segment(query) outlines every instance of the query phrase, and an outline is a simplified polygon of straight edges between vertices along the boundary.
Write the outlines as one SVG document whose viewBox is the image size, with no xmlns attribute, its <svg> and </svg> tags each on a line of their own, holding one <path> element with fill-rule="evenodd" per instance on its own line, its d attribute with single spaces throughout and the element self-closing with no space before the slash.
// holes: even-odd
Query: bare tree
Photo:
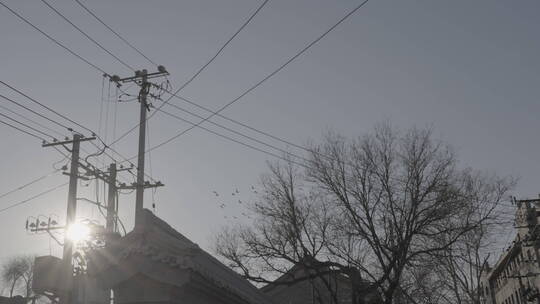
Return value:
<svg viewBox="0 0 540 304">
<path fill-rule="evenodd" d="M 432 279 L 426 286 L 435 282 L 439 282 L 437 291 L 446 293 L 447 295 L 443 300 L 437 303 L 449 303 L 478 304 L 482 303 L 482 294 L 479 288 L 481 277 L 489 269 L 488 261 L 493 258 L 490 254 L 494 249 L 494 245 L 496 245 L 496 236 L 500 235 L 501 227 L 507 227 L 512 225 L 509 222 L 501 218 L 494 217 L 470 232 L 438 256 L 433 259 L 436 262 L 433 268 Z"/>
<path fill-rule="evenodd" d="M 29 256 L 22 255 L 18 256 L 12 257 L 5 262 L 2 266 L 2 273 L 1 271 L 2 280 L 8 285 L 9 291 L 9 296 L 12 297 L 15 291 L 20 290 L 27 299 L 30 299 L 32 296 L 32 284 L 33 276 L 34 256 Z"/>
<path fill-rule="evenodd" d="M 501 201 L 515 184 L 512 179 L 489 176 L 467 169 L 459 169 L 457 158 L 449 146 L 433 138 L 431 130 L 414 128 L 402 132 L 386 124 L 377 125 L 372 133 L 354 140 L 348 140 L 335 134 L 329 134 L 320 145 L 313 146 L 309 161 L 299 167 L 292 163 L 270 165 L 270 173 L 262 177 L 263 195 L 252 205 L 256 218 L 254 224 L 227 230 L 218 237 L 217 251 L 247 278 L 257 282 L 273 282 L 273 275 L 286 272 L 292 265 L 304 265 L 314 277 L 332 271 L 349 278 L 352 303 L 361 303 L 367 279 L 377 287 L 384 303 L 395 303 L 395 297 L 407 300 L 407 290 L 402 289 L 405 281 L 413 278 L 426 260 L 443 255 L 461 240 L 494 216 Z M 292 278 L 291 283 L 305 278 Z"/>
<path fill-rule="evenodd" d="M 470 210 L 471 215 L 484 220 L 444 250 L 426 258 L 422 266 L 427 265 L 426 270 L 423 277 L 413 276 L 406 289 L 412 289 L 410 300 L 415 303 L 435 303 L 450 304 L 454 303 L 481 304 L 481 293 L 479 289 L 479 284 L 482 274 L 488 269 L 488 261 L 493 258 L 490 254 L 497 246 L 497 237 L 504 234 L 504 230 L 512 227 L 513 220 L 507 218 L 507 207 L 503 205 L 494 205 L 492 210 L 479 208 Z M 483 190 L 476 193 L 489 193 L 494 190 L 485 188 L 496 185 L 497 176 L 485 176 L 475 178 L 476 182 L 475 188 Z M 487 199 L 476 196 L 475 201 L 484 201 Z M 414 267 L 418 269 L 424 269 L 421 267 Z"/>
</svg>

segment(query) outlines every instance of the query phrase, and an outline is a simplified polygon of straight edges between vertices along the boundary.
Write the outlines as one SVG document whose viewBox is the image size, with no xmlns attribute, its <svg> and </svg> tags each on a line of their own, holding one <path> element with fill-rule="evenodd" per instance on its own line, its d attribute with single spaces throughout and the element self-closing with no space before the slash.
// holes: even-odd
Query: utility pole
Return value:
<svg viewBox="0 0 540 304">
<path fill-rule="evenodd" d="M 108 189 L 107 214 L 106 212 L 106 229 L 107 237 L 106 239 L 108 243 L 112 236 L 116 231 L 117 226 L 116 224 L 117 220 L 116 219 L 118 210 L 117 203 L 117 189 L 116 184 L 117 172 L 117 168 L 115 163 L 111 163 L 109 168 Z"/>
<path fill-rule="evenodd" d="M 65 147 L 65 145 L 70 143 L 72 144 L 71 155 L 71 163 L 69 177 L 69 186 L 67 204 L 67 209 L 65 229 L 67 230 L 74 223 L 76 218 L 77 202 L 77 189 L 79 174 L 78 176 L 80 144 L 83 141 L 95 140 L 95 137 L 85 138 L 78 134 L 75 134 L 72 140 L 67 140 L 59 142 L 50 143 L 46 143 L 41 146 L 46 147 L 61 145 Z M 73 267 L 72 263 L 73 251 L 73 242 L 66 235 L 65 233 L 63 251 L 63 262 L 64 270 L 62 279 L 64 279 L 66 288 L 60 296 L 60 304 L 68 304 L 72 302 L 72 298 L 73 292 L 72 287 Z"/>
<path fill-rule="evenodd" d="M 135 212 L 135 226 L 139 226 L 142 224 L 142 214 L 144 202 L 144 180 L 145 158 L 146 129 L 146 114 L 149 109 L 147 102 L 147 96 L 149 92 L 150 86 L 147 80 L 147 71 L 143 69 L 142 74 L 141 88 L 139 93 L 140 111 L 139 136 L 138 151 L 137 178 Z"/>
<path fill-rule="evenodd" d="M 158 187 L 164 185 L 160 182 L 153 184 L 144 181 L 145 171 L 145 157 L 146 129 L 147 111 L 151 110 L 147 100 L 151 87 L 155 85 L 147 80 L 158 77 L 168 76 L 169 74 L 163 66 L 158 66 L 158 72 L 150 73 L 145 70 L 135 72 L 135 76 L 124 78 L 115 75 L 111 77 L 111 81 L 115 82 L 117 86 L 121 86 L 121 83 L 133 82 L 139 84 L 140 88 L 138 99 L 140 103 L 138 151 L 137 176 L 137 180 L 135 184 L 131 186 L 122 186 L 118 189 L 136 189 L 135 215 L 135 230 L 143 225 L 144 192 L 145 188 Z"/>
</svg>

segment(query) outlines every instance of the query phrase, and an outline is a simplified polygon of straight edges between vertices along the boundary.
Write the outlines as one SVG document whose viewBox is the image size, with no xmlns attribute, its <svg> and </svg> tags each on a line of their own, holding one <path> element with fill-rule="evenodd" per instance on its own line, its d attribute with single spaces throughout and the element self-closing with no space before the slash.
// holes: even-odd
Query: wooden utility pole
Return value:
<svg viewBox="0 0 540 304">
<path fill-rule="evenodd" d="M 69 186 L 67 204 L 67 210 L 65 228 L 66 232 L 76 219 L 77 201 L 77 188 L 79 175 L 78 174 L 79 163 L 80 145 L 81 142 L 95 139 L 95 137 L 85 138 L 78 134 L 75 134 L 72 140 L 43 144 L 42 147 L 47 147 L 60 145 L 64 146 L 70 143 L 72 144 L 71 155 L 71 163 L 69 177 Z M 63 251 L 63 266 L 64 266 L 62 279 L 66 281 L 63 282 L 65 289 L 60 296 L 60 304 L 68 304 L 72 302 L 73 289 L 73 267 L 72 263 L 73 249 L 73 242 L 67 237 L 67 233 L 65 233 Z"/>
</svg>

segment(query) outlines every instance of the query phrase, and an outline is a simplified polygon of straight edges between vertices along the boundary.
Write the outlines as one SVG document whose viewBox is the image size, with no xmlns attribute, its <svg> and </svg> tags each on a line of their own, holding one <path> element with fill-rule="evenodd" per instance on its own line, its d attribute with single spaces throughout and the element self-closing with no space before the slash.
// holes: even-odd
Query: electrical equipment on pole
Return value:
<svg viewBox="0 0 540 304">
<path fill-rule="evenodd" d="M 138 157 L 137 170 L 137 180 L 135 184 L 130 186 L 122 186 L 118 189 L 136 189 L 135 216 L 135 229 L 141 226 L 143 218 L 142 213 L 144 205 L 144 189 L 163 186 L 162 182 L 151 183 L 144 180 L 145 173 L 145 153 L 146 133 L 147 111 L 150 111 L 150 105 L 147 99 L 152 87 L 160 87 L 148 81 L 148 80 L 154 78 L 168 76 L 169 74 L 163 66 L 158 66 L 158 71 L 153 73 L 149 73 L 145 70 L 135 72 L 135 76 L 125 78 L 121 78 L 115 74 L 109 79 L 121 87 L 122 83 L 128 83 L 130 82 L 138 84 L 140 87 L 138 98 L 140 104 L 139 127 Z"/>
</svg>

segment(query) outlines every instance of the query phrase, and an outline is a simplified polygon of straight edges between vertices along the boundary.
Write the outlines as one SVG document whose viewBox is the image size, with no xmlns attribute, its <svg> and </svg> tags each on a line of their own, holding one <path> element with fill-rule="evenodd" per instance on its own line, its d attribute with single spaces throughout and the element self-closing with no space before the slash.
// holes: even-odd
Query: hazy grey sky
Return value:
<svg viewBox="0 0 540 304">
<path fill-rule="evenodd" d="M 432 125 L 438 135 L 456 147 L 462 165 L 521 177 L 515 194 L 519 197 L 536 196 L 539 191 L 538 182 L 540 142 L 539 138 L 540 48 L 540 3 L 536 0 L 504 1 L 500 0 L 406 1 L 371 0 L 368 4 L 300 58 L 267 82 L 223 112 L 227 116 L 299 144 L 318 137 L 329 128 L 350 136 L 361 135 L 381 120 L 389 120 L 399 127 Z M 157 215 L 206 249 L 213 233 L 233 216 L 241 217 L 243 206 L 236 201 L 252 198 L 251 189 L 271 157 L 199 130 L 194 130 L 152 153 L 152 175 L 167 185 L 156 192 Z M 261 2 L 244 0 L 134 1 L 95 1 L 83 1 L 110 25 L 154 60 L 167 67 L 174 89 L 188 79 L 237 29 Z M 271 0 L 256 18 L 182 94 L 207 107 L 218 109 L 277 67 L 357 5 L 359 1 Z M 48 40 L 0 6 L 1 67 L 2 79 L 77 121 L 97 130 L 102 86 L 100 74 Z M 56 214 L 64 221 L 67 187 L 0 214 L 0 259 L 17 253 L 60 254 L 59 246 L 50 245 L 46 235 L 27 235 L 23 227 L 27 216 Z M 31 138 L 0 125 L 2 150 L 0 194 L 51 171 L 51 164 L 60 159 L 59 154 Z M 87 40 L 37 0 L 2 0 L 44 30 L 111 74 L 128 76 L 132 73 Z M 51 1 L 56 7 L 110 50 L 135 67 L 153 69 L 151 65 L 84 12 L 73 0 Z M 155 144 L 188 126 L 158 113 L 150 122 L 150 142 Z M 0 200 L 0 209 L 66 181 L 66 176 L 57 175 Z M 138 103 L 117 104 L 117 135 L 131 127 L 138 120 Z M 135 132 L 114 148 L 129 158 L 137 153 Z M 132 220 L 134 196 L 121 196 L 120 201 L 121 215 L 129 224 Z M 98 210 L 80 202 L 80 215 L 100 219 Z M 110 114 L 107 139 L 113 139 L 114 104 L 110 104 Z M 93 187 L 82 187 L 79 196 L 94 197 Z M 0 87 L 0 94 L 21 98 Z M 145 206 L 150 207 L 152 199 L 148 191 Z M 174 99 L 177 105 L 196 110 Z M 241 194 L 230 196 L 237 187 Z"/>
</svg>

